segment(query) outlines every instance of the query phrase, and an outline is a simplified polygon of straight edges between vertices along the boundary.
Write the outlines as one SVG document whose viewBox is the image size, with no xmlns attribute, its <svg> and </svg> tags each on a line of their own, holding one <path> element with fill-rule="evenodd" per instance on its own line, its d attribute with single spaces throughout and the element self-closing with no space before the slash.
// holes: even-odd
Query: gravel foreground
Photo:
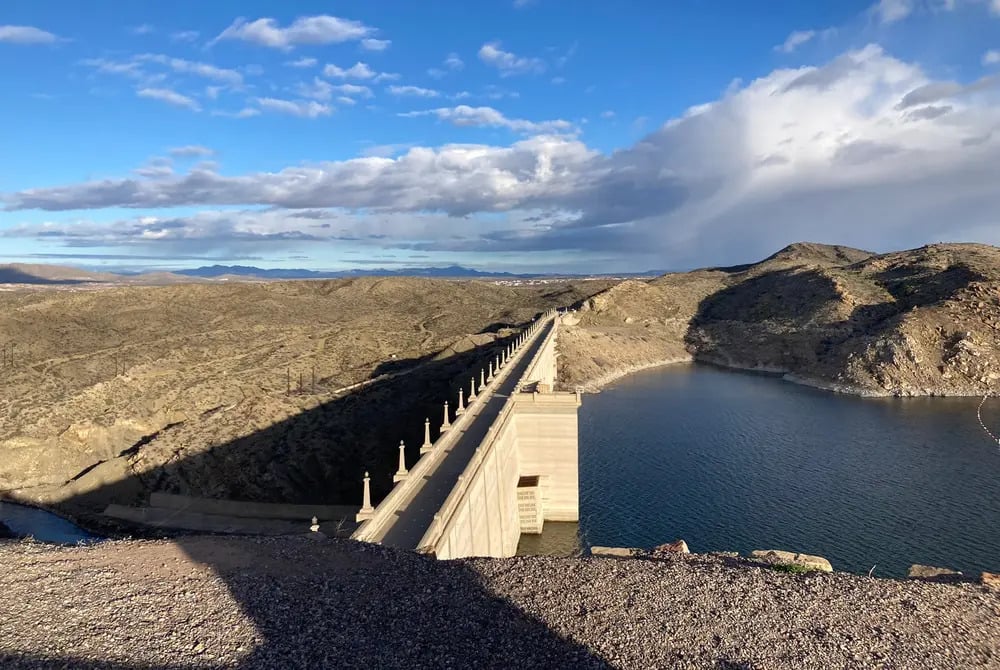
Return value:
<svg viewBox="0 0 1000 670">
<path fill-rule="evenodd" d="M 410 553 L 314 536 L 289 538 L 188 537 L 166 541 L 115 541 L 89 547 L 67 548 L 0 540 L 0 668 L 662 668 L 772 669 L 785 668 L 1000 668 L 1000 594 L 974 584 L 945 584 L 877 579 L 843 574 L 789 574 L 707 554 L 646 559 L 524 557 L 440 562 Z"/>
</svg>

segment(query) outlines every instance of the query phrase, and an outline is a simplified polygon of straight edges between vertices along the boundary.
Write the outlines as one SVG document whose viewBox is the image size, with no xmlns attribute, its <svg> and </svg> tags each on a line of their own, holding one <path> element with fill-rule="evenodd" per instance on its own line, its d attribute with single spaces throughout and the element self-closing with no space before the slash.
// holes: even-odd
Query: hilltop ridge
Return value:
<svg viewBox="0 0 1000 670">
<path fill-rule="evenodd" d="M 581 303 L 578 331 L 565 338 L 564 384 L 592 385 L 615 376 L 616 368 L 624 371 L 661 362 L 696 360 L 725 366 L 782 373 L 791 380 L 833 390 L 864 395 L 979 395 L 1000 390 L 1000 249 L 988 245 L 956 243 L 928 245 L 917 249 L 880 254 L 839 246 L 797 242 L 753 265 L 663 275 L 648 282 L 624 282 Z M 608 360 L 607 350 L 615 350 L 615 360 Z"/>
</svg>

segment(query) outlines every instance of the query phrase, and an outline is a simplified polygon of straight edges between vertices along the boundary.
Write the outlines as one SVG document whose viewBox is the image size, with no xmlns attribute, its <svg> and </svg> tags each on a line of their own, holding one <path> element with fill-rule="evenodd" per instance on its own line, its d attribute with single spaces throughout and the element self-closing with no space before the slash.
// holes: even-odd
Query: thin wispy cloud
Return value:
<svg viewBox="0 0 1000 670">
<path fill-rule="evenodd" d="M 403 86 L 393 85 L 388 87 L 389 92 L 393 95 L 398 96 L 403 96 L 429 98 L 440 97 L 440 91 L 409 85 Z"/>
<path fill-rule="evenodd" d="M 775 47 L 774 50 L 784 53 L 792 53 L 800 46 L 812 40 L 816 35 L 816 31 L 812 30 L 806 30 L 804 31 L 793 31 L 786 39 L 784 43 Z"/>
<path fill-rule="evenodd" d="M 192 111 L 200 111 L 201 107 L 196 100 L 188 96 L 179 93 L 171 89 L 159 88 L 144 88 L 137 91 L 138 96 L 144 98 L 161 101 L 173 106 L 186 108 Z"/>
<path fill-rule="evenodd" d="M 262 110 L 313 119 L 323 116 L 329 116 L 333 110 L 332 106 L 314 101 L 298 100 L 290 100 L 265 97 L 254 99 Z"/>
<path fill-rule="evenodd" d="M 12 25 L 0 25 L 0 43 L 4 43 L 26 45 L 53 44 L 61 41 L 61 38 L 50 32 L 32 26 Z"/>
<path fill-rule="evenodd" d="M 361 47 L 367 51 L 380 52 L 384 51 L 389 48 L 391 44 L 391 40 L 370 38 L 365 38 L 360 41 Z"/>
<path fill-rule="evenodd" d="M 199 31 L 191 30 L 184 31 L 179 31 L 171 33 L 170 36 L 171 41 L 178 42 L 195 42 L 200 36 Z"/>
<path fill-rule="evenodd" d="M 197 145 L 184 145 L 186 146 L 175 147 L 168 150 L 168 152 L 172 157 L 179 158 L 200 158 L 214 155 L 215 151 L 205 146 Z"/>
</svg>

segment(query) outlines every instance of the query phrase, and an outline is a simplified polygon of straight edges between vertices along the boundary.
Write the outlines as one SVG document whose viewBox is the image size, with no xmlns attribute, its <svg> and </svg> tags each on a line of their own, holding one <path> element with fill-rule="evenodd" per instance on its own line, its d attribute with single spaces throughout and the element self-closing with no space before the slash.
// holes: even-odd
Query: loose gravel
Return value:
<svg viewBox="0 0 1000 670">
<path fill-rule="evenodd" d="M 28 542 L 0 541 L 0 668 L 411 668 L 704 668 L 757 670 L 787 668 L 1000 668 L 1000 594 L 974 584 L 945 584 L 877 579 L 844 574 L 790 574 L 711 555 L 669 556 L 646 559 L 525 557 L 441 562 L 406 552 L 315 536 L 288 538 L 189 537 L 163 541 L 116 541 L 88 547 L 55 547 Z"/>
</svg>

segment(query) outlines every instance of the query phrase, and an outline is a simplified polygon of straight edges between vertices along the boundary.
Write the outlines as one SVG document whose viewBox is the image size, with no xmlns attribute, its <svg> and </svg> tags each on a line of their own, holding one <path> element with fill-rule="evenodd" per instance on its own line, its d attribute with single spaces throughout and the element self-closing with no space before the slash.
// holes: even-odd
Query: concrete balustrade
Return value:
<svg viewBox="0 0 1000 670">
<path fill-rule="evenodd" d="M 459 416 L 465 412 L 465 408 L 463 396 L 464 392 L 462 388 L 459 388 L 458 395 L 458 405 L 455 412 L 456 416 Z"/>
<path fill-rule="evenodd" d="M 406 480 L 408 473 L 405 462 L 405 446 L 404 441 L 401 440 L 399 446 L 399 463 L 397 472 L 393 475 L 393 484 Z"/>
<path fill-rule="evenodd" d="M 369 474 L 366 470 L 363 480 L 363 504 L 356 516 L 356 521 L 361 522 L 370 519 L 374 514 L 374 509 L 371 503 L 370 482 Z"/>
<path fill-rule="evenodd" d="M 553 394 L 549 397 L 521 392 L 524 384 L 538 381 L 527 376 L 547 378 L 556 376 L 542 368 L 555 363 L 554 346 L 557 323 L 553 323 L 544 340 L 536 345 L 534 337 L 547 326 L 553 315 L 549 313 L 518 334 L 488 366 L 491 379 L 487 381 L 485 368 L 481 370 L 478 397 L 475 376 L 470 381 L 468 404 L 463 407 L 463 393 L 459 394 L 459 409 L 452 424 L 445 401 L 444 418 L 438 441 L 430 444 L 429 420 L 425 418 L 425 440 L 414 468 L 406 469 L 405 444 L 401 443 L 399 467 L 394 478 L 395 486 L 377 508 L 371 509 L 369 491 L 357 520 L 362 523 L 353 538 L 378 543 L 388 536 L 386 544 L 423 551 L 444 558 L 479 555 L 504 556 L 513 555 L 521 529 L 517 505 L 520 477 L 535 482 L 531 495 L 535 524 L 523 532 L 540 525 L 538 519 L 569 520 L 577 515 L 576 452 L 576 409 L 580 398 L 573 394 Z M 472 450 L 462 447 L 471 458 L 459 475 L 451 474 L 453 483 L 434 504 L 436 510 L 417 507 L 402 513 L 426 483 L 440 479 L 439 464 L 456 462 L 451 450 L 470 439 L 468 430 L 487 407 L 496 407 L 499 400 L 502 412 L 483 427 Z M 402 520 L 419 518 L 424 513 L 427 527 L 419 541 L 407 529 L 392 530 Z M 546 403 L 525 405 L 523 398 L 545 397 Z M 503 385 L 514 390 L 498 399 L 494 394 Z M 514 369 L 519 379 L 505 382 Z M 538 472 L 523 472 L 522 462 Z M 522 357 L 524 350 L 533 352 L 526 362 Z M 544 416 L 544 420 L 525 418 L 529 415 Z M 552 460 L 561 465 L 552 470 Z M 520 453 L 525 449 L 538 454 Z M 553 453 L 551 446 L 560 445 Z"/>
<path fill-rule="evenodd" d="M 420 453 L 421 455 L 425 454 L 429 452 L 433 449 L 433 445 L 430 439 L 430 419 L 426 417 L 424 427 L 424 441 L 420 449 Z"/>
<path fill-rule="evenodd" d="M 449 412 L 449 405 L 448 401 L 444 401 L 443 417 L 443 421 L 439 432 L 442 434 L 448 431 L 451 427 Z"/>
</svg>

